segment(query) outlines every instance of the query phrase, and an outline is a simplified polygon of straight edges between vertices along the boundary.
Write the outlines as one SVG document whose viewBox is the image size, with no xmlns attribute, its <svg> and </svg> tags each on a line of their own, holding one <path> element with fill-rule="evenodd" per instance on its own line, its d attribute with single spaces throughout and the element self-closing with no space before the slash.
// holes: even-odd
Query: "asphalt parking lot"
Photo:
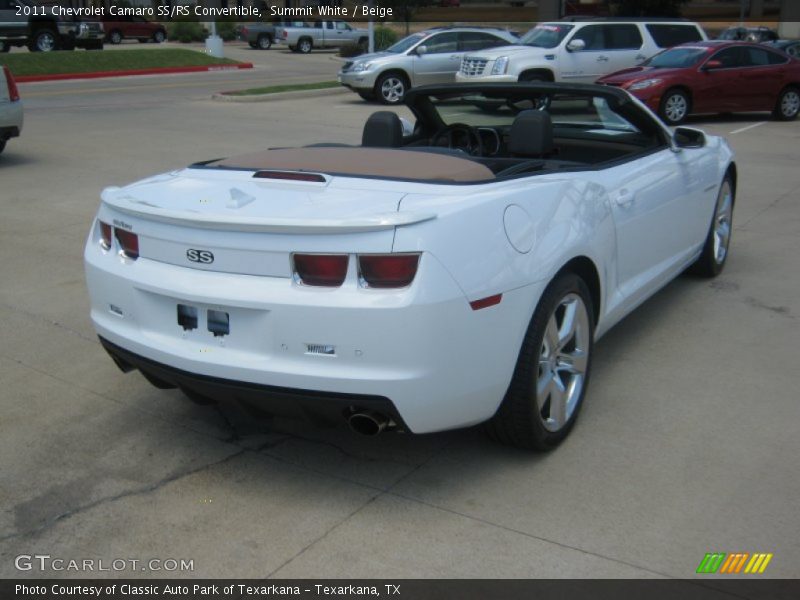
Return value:
<svg viewBox="0 0 800 600">
<path fill-rule="evenodd" d="M 720 118 L 692 123 L 727 136 L 738 155 L 740 180 L 731 255 L 724 274 L 712 281 L 680 277 L 598 342 L 590 392 L 573 435 L 553 454 L 529 454 L 490 443 L 479 428 L 426 436 L 388 435 L 367 439 L 291 421 L 256 422 L 234 410 L 195 406 L 178 392 L 153 389 L 138 373 L 122 374 L 102 350 L 90 325 L 81 254 L 101 189 L 202 160 L 260 148 L 328 141 L 358 143 L 365 118 L 376 108 L 349 94 L 251 104 L 216 103 L 209 93 L 248 81 L 250 75 L 220 73 L 167 78 L 22 85 L 27 110 L 25 130 L 0 159 L 0 577 L 82 576 L 66 572 L 17 571 L 13 559 L 20 554 L 43 554 L 70 559 L 193 559 L 192 573 L 122 571 L 82 575 L 294 577 L 627 577 L 692 577 L 705 552 L 773 552 L 767 577 L 800 577 L 800 488 L 796 344 L 800 336 L 800 262 L 797 257 L 800 216 L 799 123 L 764 122 L 766 115 Z"/>
</svg>

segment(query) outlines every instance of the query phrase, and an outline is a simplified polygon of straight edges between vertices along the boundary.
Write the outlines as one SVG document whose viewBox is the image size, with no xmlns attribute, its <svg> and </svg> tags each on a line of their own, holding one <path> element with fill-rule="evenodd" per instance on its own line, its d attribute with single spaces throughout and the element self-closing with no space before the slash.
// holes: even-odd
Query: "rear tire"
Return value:
<svg viewBox="0 0 800 600">
<path fill-rule="evenodd" d="M 307 54 L 311 52 L 313 48 L 313 41 L 309 38 L 303 38 L 298 41 L 297 49 L 300 53 Z"/>
<path fill-rule="evenodd" d="M 679 89 L 672 89 L 667 91 L 664 95 L 659 106 L 658 115 L 667 125 L 676 126 L 684 122 L 690 113 L 691 109 L 691 102 L 687 93 Z"/>
<path fill-rule="evenodd" d="M 795 120 L 800 112 L 800 89 L 793 87 L 788 87 L 782 91 L 778 98 L 773 114 L 774 118 L 781 121 L 788 121 Z"/>
<path fill-rule="evenodd" d="M 565 439 L 574 425 L 583 402 L 589 381 L 594 335 L 594 317 L 591 295 L 584 281 L 574 273 L 564 273 L 552 281 L 543 294 L 528 327 L 509 388 L 496 414 L 485 426 L 490 437 L 503 444 L 543 451 L 553 449 Z"/>
<path fill-rule="evenodd" d="M 53 30 L 44 28 L 36 31 L 33 36 L 29 45 L 29 50 L 32 52 L 48 52 L 58 50 L 60 47 L 60 40 L 58 34 Z"/>
<path fill-rule="evenodd" d="M 122 42 L 123 37 L 121 32 L 117 30 L 114 30 L 109 33 L 108 38 L 109 42 L 114 45 L 118 45 Z"/>
<path fill-rule="evenodd" d="M 257 45 L 258 49 L 263 50 L 270 50 L 272 43 L 272 39 L 269 35 L 265 34 L 260 34 L 257 39 Z"/>
<path fill-rule="evenodd" d="M 727 174 L 720 187 L 713 217 L 701 255 L 687 270 L 691 273 L 702 277 L 713 278 L 720 274 L 725 266 L 729 251 L 729 247 L 732 231 L 733 210 L 735 203 L 735 192 L 731 177 Z"/>
<path fill-rule="evenodd" d="M 159 30 L 154 33 L 152 38 L 153 42 L 158 44 L 163 43 L 166 39 L 166 35 L 164 31 L 160 30 Z"/>
</svg>

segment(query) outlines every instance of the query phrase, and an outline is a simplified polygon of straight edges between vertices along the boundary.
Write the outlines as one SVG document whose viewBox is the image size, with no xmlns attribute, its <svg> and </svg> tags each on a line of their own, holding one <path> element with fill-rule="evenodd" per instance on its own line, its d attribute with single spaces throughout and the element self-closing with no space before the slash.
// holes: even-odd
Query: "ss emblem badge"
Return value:
<svg viewBox="0 0 800 600">
<path fill-rule="evenodd" d="M 186 252 L 186 256 L 189 261 L 204 264 L 210 264 L 214 262 L 214 256 L 211 251 L 195 249 L 188 249 Z"/>
</svg>

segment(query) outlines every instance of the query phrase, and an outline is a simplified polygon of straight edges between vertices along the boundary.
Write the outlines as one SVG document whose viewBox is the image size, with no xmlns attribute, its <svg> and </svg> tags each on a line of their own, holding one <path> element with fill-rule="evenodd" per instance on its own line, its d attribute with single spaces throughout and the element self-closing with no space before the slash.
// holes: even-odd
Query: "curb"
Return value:
<svg viewBox="0 0 800 600">
<path fill-rule="evenodd" d="M 302 90 L 290 91 L 256 95 L 240 96 L 233 96 L 222 93 L 217 93 L 212 96 L 212 100 L 223 102 L 246 103 L 275 101 L 296 98 L 301 98 L 323 96 L 350 92 L 350 90 L 342 86 L 340 87 L 306 90 Z"/>
<path fill-rule="evenodd" d="M 228 71 L 253 68 L 253 63 L 251 63 L 177 67 L 156 67 L 147 69 L 102 71 L 83 73 L 70 73 L 43 75 L 15 76 L 16 83 L 25 83 L 80 79 L 89 79 L 131 76 L 187 73 L 221 71 Z"/>
</svg>

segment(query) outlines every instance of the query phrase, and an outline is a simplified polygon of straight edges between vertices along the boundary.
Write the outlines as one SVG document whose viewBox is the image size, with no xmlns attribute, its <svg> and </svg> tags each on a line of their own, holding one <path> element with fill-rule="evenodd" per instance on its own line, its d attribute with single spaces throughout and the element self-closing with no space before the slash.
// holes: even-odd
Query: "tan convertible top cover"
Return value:
<svg viewBox="0 0 800 600">
<path fill-rule="evenodd" d="M 496 177 L 489 168 L 464 158 L 420 151 L 398 149 L 351 147 L 312 147 L 308 148 L 276 149 L 232 157 L 211 163 L 207 166 L 264 170 L 283 170 L 412 180 L 437 180 L 457 182 L 476 182 L 492 180 Z"/>
</svg>

